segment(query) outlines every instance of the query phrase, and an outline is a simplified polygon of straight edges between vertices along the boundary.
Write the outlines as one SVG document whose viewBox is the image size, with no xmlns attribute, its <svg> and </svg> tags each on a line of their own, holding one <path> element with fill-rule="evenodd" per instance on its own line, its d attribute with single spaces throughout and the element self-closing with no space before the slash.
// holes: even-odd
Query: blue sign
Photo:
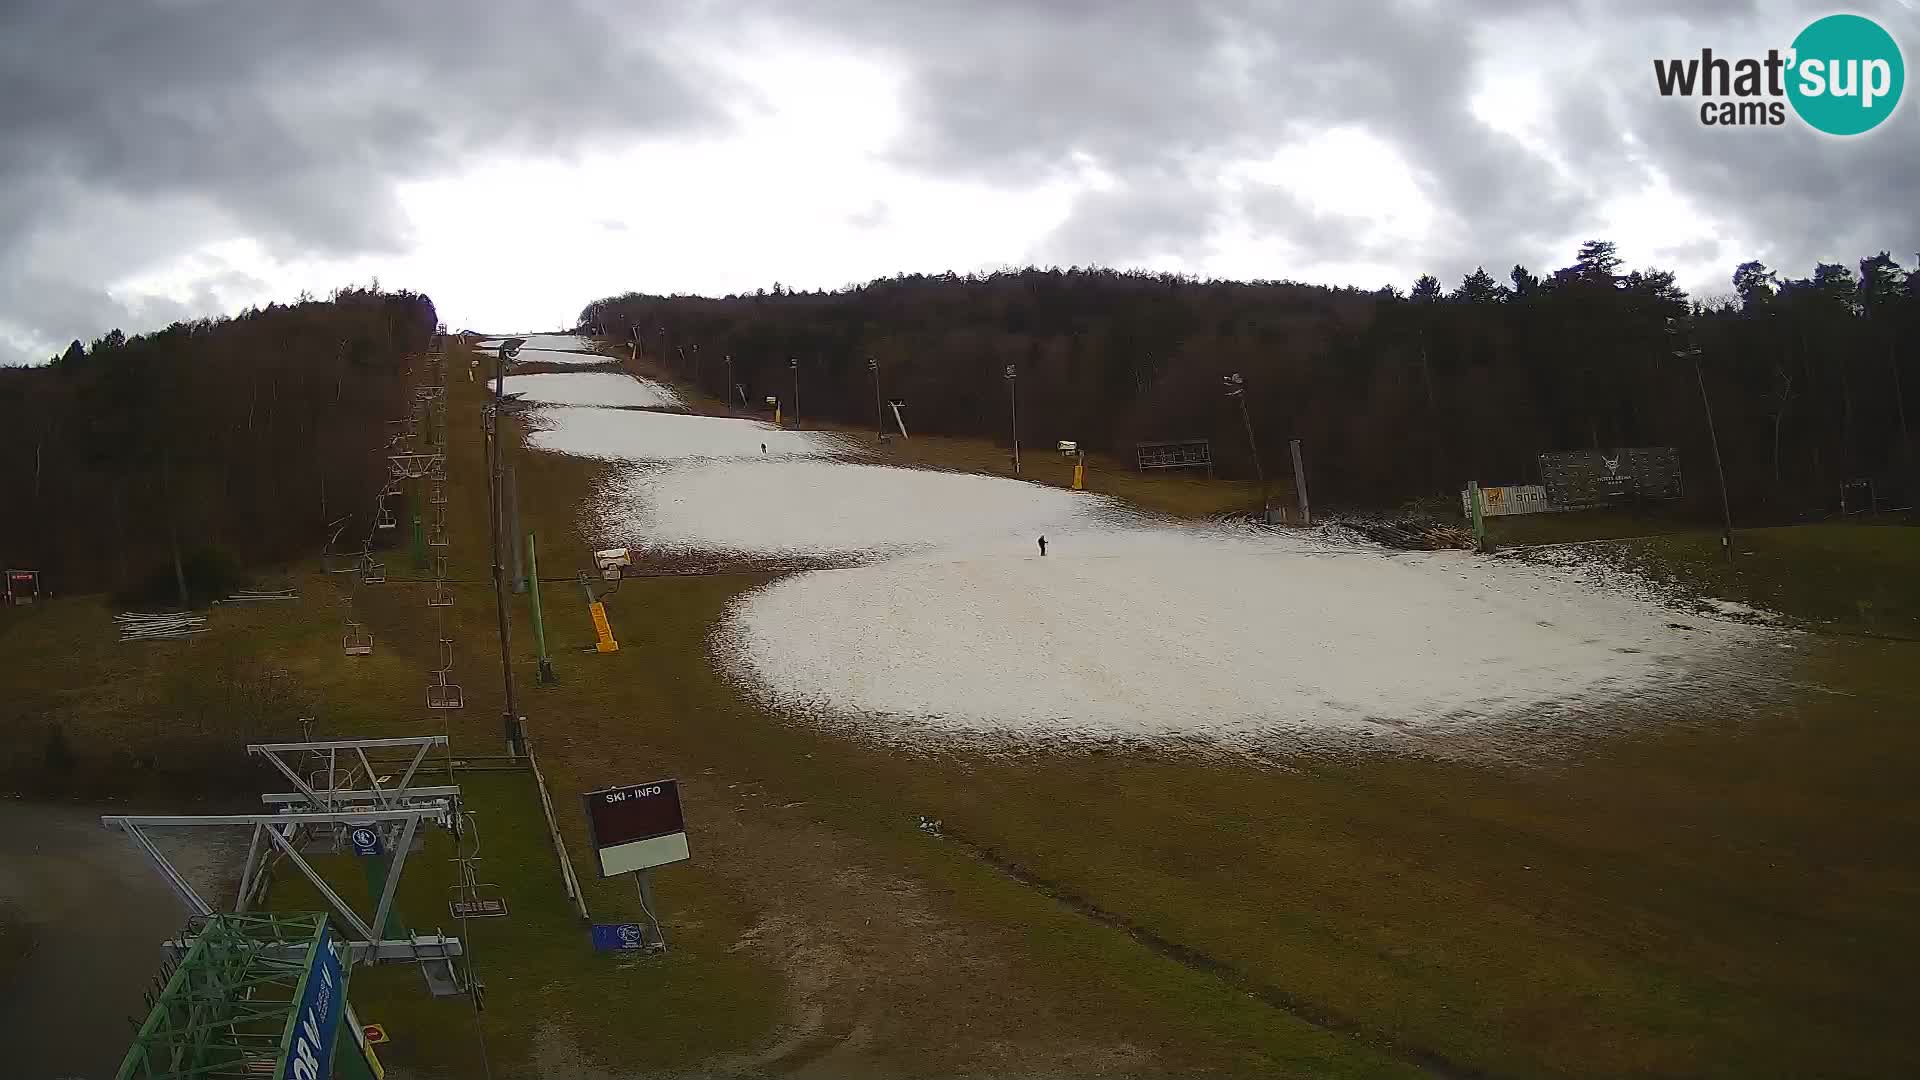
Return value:
<svg viewBox="0 0 1920 1080">
<path fill-rule="evenodd" d="M 330 929 L 324 925 L 304 980 L 294 1020 L 293 1035 L 276 1075 L 279 1080 L 330 1080 L 333 1075 L 331 1061 L 337 1028 L 345 1006 L 344 977 L 339 957 L 334 953 Z"/>
<path fill-rule="evenodd" d="M 360 856 L 379 856 L 382 852 L 382 843 L 379 831 L 374 825 L 354 825 L 349 828 L 348 839 L 354 854 Z"/>
<path fill-rule="evenodd" d="M 643 926 L 639 923 L 623 923 L 619 924 L 594 924 L 591 929 L 592 941 L 596 951 L 630 951 L 644 948 L 646 943 Z"/>
</svg>

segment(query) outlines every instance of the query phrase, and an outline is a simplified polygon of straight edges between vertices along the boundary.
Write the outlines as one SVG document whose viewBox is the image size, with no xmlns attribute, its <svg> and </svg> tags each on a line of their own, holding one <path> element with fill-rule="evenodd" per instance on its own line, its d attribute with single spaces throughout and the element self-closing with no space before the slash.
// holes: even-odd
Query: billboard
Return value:
<svg viewBox="0 0 1920 1080">
<path fill-rule="evenodd" d="M 1609 450 L 1562 451 L 1540 454 L 1540 467 L 1548 501 L 1559 508 L 1600 506 L 1623 501 L 1661 501 L 1681 498 L 1685 493 L 1677 452 L 1673 447 L 1626 447 Z"/>
<path fill-rule="evenodd" d="M 323 924 L 312 951 L 307 972 L 303 976 L 289 1040 L 275 1075 L 276 1080 L 328 1080 L 333 1076 L 332 1061 L 335 1038 L 345 1002 L 344 975 L 340 960 L 333 947 L 330 928 Z"/>
<path fill-rule="evenodd" d="M 590 838 L 600 866 L 600 876 L 608 877 L 688 859 L 690 855 L 676 780 L 669 779 L 650 783 L 610 788 L 583 794 Z"/>
<path fill-rule="evenodd" d="M 1490 517 L 1518 515 L 1554 511 L 1562 508 L 1549 502 L 1546 488 L 1541 485 L 1510 485 L 1479 488 L 1483 499 L 1483 516 Z M 1463 515 L 1471 519 L 1472 509 L 1469 490 L 1463 489 L 1461 493 Z"/>
</svg>

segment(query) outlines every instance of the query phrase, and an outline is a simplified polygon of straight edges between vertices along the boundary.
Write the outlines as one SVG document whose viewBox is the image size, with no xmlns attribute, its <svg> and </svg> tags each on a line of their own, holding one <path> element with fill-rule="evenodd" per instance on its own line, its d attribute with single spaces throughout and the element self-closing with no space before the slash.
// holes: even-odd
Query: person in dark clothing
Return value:
<svg viewBox="0 0 1920 1080">
<path fill-rule="evenodd" d="M 1047 553 L 1047 541 L 1043 534 L 1038 541 L 1039 550 L 1042 557 L 1045 557 Z"/>
<path fill-rule="evenodd" d="M 767 451 L 767 446 L 764 442 L 760 446 L 761 451 L 764 455 Z"/>
</svg>

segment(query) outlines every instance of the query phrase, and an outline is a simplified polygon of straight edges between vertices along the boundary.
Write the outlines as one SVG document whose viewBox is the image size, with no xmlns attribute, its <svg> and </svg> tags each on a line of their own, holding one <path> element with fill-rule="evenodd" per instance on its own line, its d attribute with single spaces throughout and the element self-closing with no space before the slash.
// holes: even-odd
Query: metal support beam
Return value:
<svg viewBox="0 0 1920 1080">
<path fill-rule="evenodd" d="M 322 876 L 276 831 L 268 830 L 268 836 L 288 859 L 294 862 L 308 878 L 310 883 L 327 899 L 337 913 L 359 934 L 362 941 L 373 941 L 379 937 L 326 882 Z"/>
<path fill-rule="evenodd" d="M 402 828 L 401 836 L 392 856 L 393 861 L 387 873 L 382 893 L 377 903 L 372 924 L 385 932 L 387 919 L 419 821 L 418 816 L 407 820 Z M 368 934 L 370 940 L 376 935 Z"/>
<path fill-rule="evenodd" d="M 246 913 L 251 900 L 251 894 L 257 863 L 261 855 L 262 825 L 256 824 L 251 831 L 248 851 L 242 871 L 240 886 L 236 902 L 235 912 Z"/>
<path fill-rule="evenodd" d="M 176 894 L 193 914 L 204 916 L 214 914 L 211 907 L 173 866 L 166 857 L 143 832 L 137 823 L 125 820 L 120 826 L 126 834 L 146 855 Z"/>
<path fill-rule="evenodd" d="M 436 785 L 413 788 L 392 786 L 383 789 L 388 800 L 402 808 L 412 801 L 450 799 L 460 795 L 460 788 L 452 785 Z M 374 791 L 366 789 L 348 789 L 329 793 L 332 803 L 344 806 L 378 801 Z M 307 796 L 297 792 L 263 793 L 260 797 L 261 803 L 269 805 L 288 805 L 307 801 Z"/>
</svg>

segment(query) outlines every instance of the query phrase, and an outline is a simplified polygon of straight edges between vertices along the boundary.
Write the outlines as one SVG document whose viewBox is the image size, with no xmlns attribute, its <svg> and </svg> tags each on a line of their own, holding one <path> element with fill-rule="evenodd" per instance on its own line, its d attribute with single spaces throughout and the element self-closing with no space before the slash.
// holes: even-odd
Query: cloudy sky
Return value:
<svg viewBox="0 0 1920 1080">
<path fill-rule="evenodd" d="M 1782 0 L 1474 0 L 1270 0 L 682 0 L 676 4 L 587 0 L 331 0 L 17 0 L 0 7 L 0 363 L 33 360 L 118 325 L 131 332 L 368 279 L 429 292 L 453 327 L 536 330 L 568 323 L 588 299 L 619 291 L 721 293 L 766 286 L 833 287 L 894 272 L 1091 263 L 1377 287 L 1433 271 L 1450 285 L 1475 266 L 1555 268 L 1587 237 L 1614 238 L 1631 265 L 1673 268 L 1696 295 L 1722 293 L 1734 263 L 1756 257 L 1795 273 L 1887 248 L 1909 267 L 1920 244 L 1920 107 L 1910 101 L 1869 136 L 1835 140 L 1800 126 L 1706 129 L 1693 105 L 1653 91 L 1653 57 L 1763 54 L 1833 7 Z M 1886 26 L 1914 60 L 1920 49 L 1920 0 L 1880 0 L 1851 7 Z"/>
</svg>

